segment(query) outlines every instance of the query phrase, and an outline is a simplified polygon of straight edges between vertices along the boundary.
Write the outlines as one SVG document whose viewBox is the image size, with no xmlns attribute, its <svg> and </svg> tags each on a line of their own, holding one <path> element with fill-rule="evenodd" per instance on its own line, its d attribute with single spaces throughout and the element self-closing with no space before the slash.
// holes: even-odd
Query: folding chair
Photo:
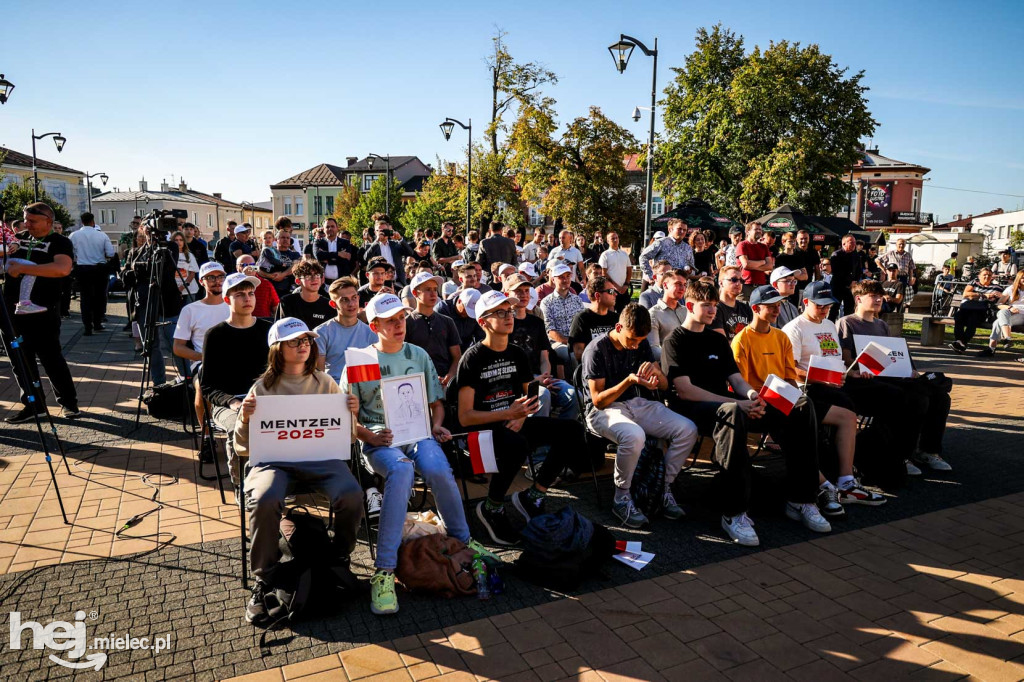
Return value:
<svg viewBox="0 0 1024 682">
<path fill-rule="evenodd" d="M 572 384 L 575 388 L 578 411 L 578 419 L 584 429 L 585 436 L 591 436 L 598 440 L 598 444 L 603 446 L 602 452 L 607 451 L 607 444 L 613 444 L 611 441 L 591 431 L 586 421 L 586 411 L 583 386 L 583 369 L 582 364 L 578 364 L 573 373 L 572 378 Z M 595 492 L 596 505 L 601 508 L 601 496 L 597 480 L 597 476 L 594 458 L 590 456 L 588 451 L 587 460 L 590 466 Z"/>
<path fill-rule="evenodd" d="M 215 441 L 217 435 L 225 435 L 225 453 L 229 454 L 232 447 L 231 434 L 227 433 L 214 422 L 212 416 L 212 406 L 204 396 L 203 403 L 204 413 L 200 432 L 201 440 L 199 452 L 199 476 L 202 480 L 211 481 L 216 480 L 220 491 L 222 505 L 227 503 L 223 481 L 224 474 L 221 470 Z M 208 448 L 215 468 L 215 476 L 211 477 L 204 474 L 203 469 L 202 452 L 203 448 Z M 201 375 L 202 368 L 198 374 Z"/>
</svg>

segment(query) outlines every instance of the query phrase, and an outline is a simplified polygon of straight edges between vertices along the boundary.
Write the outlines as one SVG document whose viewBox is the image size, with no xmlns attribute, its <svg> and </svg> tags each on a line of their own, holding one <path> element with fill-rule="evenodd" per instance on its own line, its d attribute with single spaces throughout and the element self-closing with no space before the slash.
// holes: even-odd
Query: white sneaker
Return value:
<svg viewBox="0 0 1024 682">
<path fill-rule="evenodd" d="M 46 307 L 35 304 L 30 301 L 20 301 L 16 304 L 15 313 L 17 315 L 34 314 L 47 311 Z"/>
<path fill-rule="evenodd" d="M 786 516 L 793 520 L 801 521 L 805 527 L 815 532 L 824 533 L 830 532 L 832 528 L 828 521 L 821 515 L 816 504 L 812 503 L 795 503 L 787 502 L 786 507 Z"/>
<path fill-rule="evenodd" d="M 907 475 L 912 476 L 918 476 L 922 475 L 921 469 L 916 466 L 909 458 L 905 460 L 906 471 Z"/>
<path fill-rule="evenodd" d="M 366 490 L 367 506 L 367 515 L 371 517 L 379 516 L 382 507 L 383 495 L 376 487 L 371 487 Z"/>
<path fill-rule="evenodd" d="M 914 458 L 917 463 L 925 465 L 936 471 L 951 471 L 952 467 L 938 455 L 920 452 Z"/>
<path fill-rule="evenodd" d="M 740 545 L 747 546 L 759 546 L 759 539 L 753 528 L 753 522 L 744 512 L 730 519 L 723 515 L 721 522 L 722 527 L 734 542 Z"/>
</svg>

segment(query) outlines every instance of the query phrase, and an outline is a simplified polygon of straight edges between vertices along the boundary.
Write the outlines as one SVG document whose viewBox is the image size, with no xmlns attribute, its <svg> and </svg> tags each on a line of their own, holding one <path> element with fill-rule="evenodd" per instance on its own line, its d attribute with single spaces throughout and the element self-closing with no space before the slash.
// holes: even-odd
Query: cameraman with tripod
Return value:
<svg viewBox="0 0 1024 682">
<path fill-rule="evenodd" d="M 141 226 L 148 236 L 148 243 L 133 250 L 126 268 L 134 272 L 137 285 L 137 316 L 143 342 L 143 353 L 149 356 L 149 373 L 153 386 L 166 383 L 166 372 L 163 349 L 172 349 L 174 329 L 182 306 L 182 299 L 175 281 L 177 273 L 177 250 L 173 242 L 167 242 L 168 233 L 177 229 L 176 220 L 172 217 L 164 217 L 155 212 Z M 185 377 L 187 367 L 185 359 L 175 358 L 176 367 L 181 375 Z"/>
<path fill-rule="evenodd" d="M 15 242 L 5 241 L 1 254 L 5 260 L 6 272 L 3 288 L 4 303 L 7 313 L 0 331 L 8 358 L 15 352 L 11 345 L 17 336 L 23 337 L 20 347 L 24 354 L 27 377 L 15 372 L 25 408 L 4 420 L 13 424 L 31 421 L 44 410 L 43 405 L 33 408 L 29 397 L 33 390 L 33 383 L 40 382 L 36 358 L 42 364 L 53 388 L 57 401 L 63 408 L 62 416 L 69 419 L 81 417 L 76 390 L 60 344 L 60 312 L 62 285 L 72 270 L 74 249 L 71 240 L 53 231 L 54 213 L 50 206 L 38 201 L 24 207 L 23 231 L 17 233 Z M 15 314 L 19 302 L 22 279 L 26 276 L 36 276 L 30 296 L 31 302 L 46 310 L 23 314 Z M 6 262 L 9 257 L 23 260 Z M 13 329 L 8 327 L 8 320 L 13 324 Z"/>
</svg>

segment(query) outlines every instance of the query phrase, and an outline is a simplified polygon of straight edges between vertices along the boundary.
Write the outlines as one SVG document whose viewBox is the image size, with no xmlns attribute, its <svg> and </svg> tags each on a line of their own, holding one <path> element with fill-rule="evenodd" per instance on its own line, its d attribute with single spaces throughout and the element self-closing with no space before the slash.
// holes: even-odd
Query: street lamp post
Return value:
<svg viewBox="0 0 1024 682">
<path fill-rule="evenodd" d="M 36 155 L 36 141 L 48 137 L 52 136 L 59 154 L 66 142 L 66 138 L 62 136 L 60 132 L 52 132 L 37 136 L 32 128 L 32 165 L 33 177 L 34 201 L 38 201 L 39 196 L 38 187 L 37 160 Z"/>
<path fill-rule="evenodd" d="M 134 197 L 135 207 L 135 211 L 134 215 L 139 216 L 139 212 L 138 208 L 139 194 L 142 192 L 137 192 Z M 150 200 L 148 194 L 146 194 L 145 199 L 145 204 L 148 205 Z"/>
<path fill-rule="evenodd" d="M 4 104 L 9 100 L 11 93 L 16 86 L 5 78 L 4 74 L 0 73 L 0 105 Z"/>
<path fill-rule="evenodd" d="M 252 222 L 251 224 L 255 230 L 255 208 L 253 202 L 243 201 L 239 205 L 243 208 L 242 217 L 243 223 L 245 222 L 244 217 L 244 211 L 247 205 L 251 211 L 251 218 Z"/>
<path fill-rule="evenodd" d="M 466 214 L 466 230 L 467 234 L 472 229 L 471 224 L 471 198 L 472 176 L 472 123 L 470 118 L 468 125 L 462 123 L 456 119 L 447 116 L 445 120 L 439 126 L 447 142 L 449 140 L 455 125 L 457 124 L 468 133 L 467 141 L 467 191 Z"/>
<path fill-rule="evenodd" d="M 89 174 L 86 171 L 88 211 L 92 213 L 91 200 L 92 195 L 91 192 L 91 178 L 94 177 L 99 176 L 104 187 L 107 183 L 109 178 L 105 172 Z"/>
<path fill-rule="evenodd" d="M 655 118 L 657 75 L 657 38 L 655 38 L 653 49 L 648 49 L 641 41 L 621 33 L 619 41 L 608 48 L 615 62 L 616 69 L 622 74 L 625 70 L 631 55 L 635 47 L 639 47 L 646 56 L 653 57 L 653 64 L 650 125 L 646 175 L 646 201 L 644 235 L 644 244 L 648 243 L 650 238 L 649 234 L 652 223 L 653 191 L 653 154 L 655 130 Z"/>
<path fill-rule="evenodd" d="M 385 196 L 386 204 L 385 211 L 390 217 L 390 178 L 390 155 L 381 156 L 376 154 L 369 154 L 367 157 L 367 167 L 372 171 L 375 159 L 380 159 L 385 161 L 386 167 L 386 192 Z"/>
</svg>

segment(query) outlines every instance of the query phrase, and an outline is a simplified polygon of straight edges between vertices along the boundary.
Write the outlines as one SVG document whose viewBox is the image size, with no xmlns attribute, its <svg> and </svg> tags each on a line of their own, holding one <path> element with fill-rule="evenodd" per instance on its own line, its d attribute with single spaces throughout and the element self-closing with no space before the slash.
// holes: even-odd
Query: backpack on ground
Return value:
<svg viewBox="0 0 1024 682">
<path fill-rule="evenodd" d="M 186 415 L 186 399 L 187 387 L 184 381 L 178 380 L 176 381 L 153 386 L 144 393 L 142 400 L 146 406 L 148 414 L 157 419 L 173 421 L 182 421 Z"/>
<path fill-rule="evenodd" d="M 649 518 L 653 518 L 659 514 L 664 504 L 665 482 L 665 467 L 664 454 L 660 448 L 656 439 L 648 438 L 639 457 L 630 488 L 630 492 L 634 505 Z"/>
<path fill-rule="evenodd" d="M 871 423 L 858 431 L 856 438 L 854 463 L 856 468 L 861 475 L 864 482 L 889 490 L 905 487 L 907 483 L 906 467 L 902 456 L 893 449 L 889 429 L 879 423 L 877 419 L 873 419 Z"/>
<path fill-rule="evenodd" d="M 339 558 L 324 520 L 311 514 L 302 506 L 287 509 L 281 520 L 279 545 L 282 555 L 281 560 L 264 574 L 263 581 L 269 586 L 263 598 L 268 614 L 273 621 L 296 620 L 303 617 L 329 612 L 358 588 L 358 582 L 349 569 L 348 560 Z"/>
<path fill-rule="evenodd" d="M 523 550 L 514 565 L 516 574 L 528 581 L 546 588 L 566 592 L 577 590 L 584 579 L 601 574 L 601 564 L 615 553 L 615 540 L 607 528 L 584 517 L 570 507 L 563 507 L 559 512 L 540 515 L 532 519 L 521 533 Z"/>
<path fill-rule="evenodd" d="M 436 533 L 415 538 L 401 544 L 398 554 L 398 564 L 394 574 L 407 590 L 450 597 L 475 595 L 477 591 L 472 566 L 474 552 L 458 539 Z"/>
</svg>

